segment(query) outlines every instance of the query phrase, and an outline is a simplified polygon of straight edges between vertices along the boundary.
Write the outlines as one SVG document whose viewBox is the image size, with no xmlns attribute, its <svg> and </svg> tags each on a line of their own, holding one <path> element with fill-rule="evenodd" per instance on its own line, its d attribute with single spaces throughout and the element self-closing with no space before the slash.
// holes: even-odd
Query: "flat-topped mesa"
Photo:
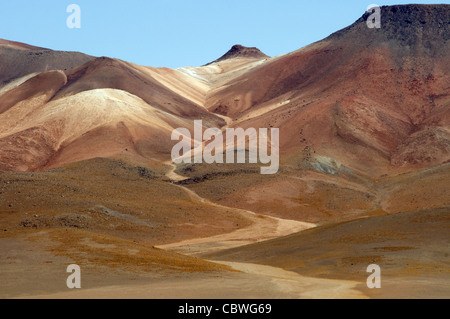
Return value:
<svg viewBox="0 0 450 319">
<path fill-rule="evenodd" d="M 270 58 L 256 47 L 247 47 L 240 45 L 234 45 L 227 53 L 220 58 L 208 64 L 207 65 L 219 62 L 236 58 L 244 58 L 261 59 Z"/>
</svg>

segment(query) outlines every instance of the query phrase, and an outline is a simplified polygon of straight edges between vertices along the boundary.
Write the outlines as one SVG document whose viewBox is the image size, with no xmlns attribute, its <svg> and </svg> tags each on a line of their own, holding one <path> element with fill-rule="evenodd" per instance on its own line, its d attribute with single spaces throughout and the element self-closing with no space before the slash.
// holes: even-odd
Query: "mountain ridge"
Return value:
<svg viewBox="0 0 450 319">
<path fill-rule="evenodd" d="M 381 12 L 386 30 L 371 29 L 365 25 L 366 13 L 352 25 L 300 50 L 275 58 L 269 58 L 258 49 L 235 45 L 216 62 L 204 67 L 176 70 L 146 67 L 123 61 L 104 57 L 96 58 L 72 53 L 51 51 L 47 49 L 15 50 L 10 59 L 17 58 L 11 69 L 20 64 L 19 75 L 25 75 L 61 66 L 68 80 L 49 99 L 54 102 L 91 90 L 123 90 L 143 100 L 150 107 L 171 115 L 173 127 L 186 120 L 202 118 L 208 127 L 221 127 L 225 125 L 251 127 L 279 127 L 282 133 L 281 154 L 289 154 L 299 149 L 314 148 L 330 158 L 338 158 L 350 168 L 380 174 L 391 168 L 377 168 L 383 161 L 385 166 L 433 165 L 448 161 L 447 130 L 448 73 L 448 33 L 437 32 L 431 45 L 419 35 L 428 34 L 430 29 L 441 28 L 446 31 L 449 24 L 441 25 L 449 13 L 449 5 L 412 5 L 382 7 Z M 0 110 L 8 110 L 17 105 L 30 105 L 36 102 L 37 92 L 28 89 L 33 80 L 27 80 L 8 94 L 8 100 L 0 102 Z M 369 148 L 373 154 L 362 162 L 344 153 L 345 148 L 357 150 L 361 147 Z M 130 144 L 149 145 L 149 133 L 139 132 Z M 63 57 L 52 66 L 46 65 L 48 59 L 57 54 Z M 0 77 L 14 79 L 10 71 L 0 70 Z M 394 13 L 400 13 L 399 21 L 394 21 Z M 53 92 L 53 85 L 50 81 L 47 92 Z M 42 78 L 58 78 L 56 74 Z M 27 63 L 21 64 L 25 53 Z M 412 30 L 408 29 L 409 24 L 416 25 Z M 298 139 L 299 125 L 302 133 Z M 404 44 L 413 43 L 413 47 Z"/>
</svg>

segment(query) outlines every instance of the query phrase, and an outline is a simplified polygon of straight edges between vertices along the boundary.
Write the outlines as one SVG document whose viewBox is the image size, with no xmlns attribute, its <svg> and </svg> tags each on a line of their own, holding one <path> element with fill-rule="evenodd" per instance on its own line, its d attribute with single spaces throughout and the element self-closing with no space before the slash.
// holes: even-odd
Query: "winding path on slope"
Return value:
<svg viewBox="0 0 450 319">
<path fill-rule="evenodd" d="M 367 298 L 357 288 L 360 283 L 349 281 L 312 278 L 302 276 L 297 273 L 274 267 L 249 263 L 228 262 L 215 260 L 208 260 L 225 265 L 239 272 L 243 276 L 233 279 L 227 279 L 223 278 L 212 281 L 208 279 L 197 280 L 193 282 L 183 282 L 182 289 L 177 288 L 173 290 L 181 298 L 196 295 L 205 298 L 213 296 L 222 299 L 224 295 L 233 298 L 245 298 L 251 296 L 255 298 L 297 298 Z M 229 233 L 203 238 L 197 238 L 160 246 L 157 248 L 169 250 L 192 256 L 200 256 L 206 253 L 210 253 L 285 236 L 317 226 L 314 224 L 259 215 L 251 211 L 223 206 L 201 197 L 190 189 L 177 185 L 188 193 L 192 200 L 208 204 L 215 207 L 233 210 L 253 223 L 249 226 Z M 173 181 L 179 181 L 187 179 L 175 172 L 177 167 L 171 162 L 164 163 L 172 168 L 165 175 Z M 158 293 L 159 298 L 163 296 L 168 287 L 164 285 L 160 287 L 152 286 L 153 291 Z M 211 290 L 211 286 L 216 286 L 219 282 L 221 287 L 220 292 Z"/>
<path fill-rule="evenodd" d="M 192 200 L 215 207 L 234 211 L 246 219 L 251 221 L 251 225 L 234 231 L 229 233 L 203 238 L 190 239 L 175 243 L 158 246 L 158 248 L 171 250 L 190 255 L 197 255 L 232 248 L 285 236 L 315 227 L 317 225 L 309 223 L 283 219 L 257 214 L 248 210 L 233 208 L 221 205 L 201 197 L 193 191 L 183 186 L 177 185 L 189 194 Z M 188 179 L 180 175 L 175 172 L 177 166 L 170 162 L 163 163 L 172 167 L 166 176 L 173 181 L 180 181 Z"/>
</svg>

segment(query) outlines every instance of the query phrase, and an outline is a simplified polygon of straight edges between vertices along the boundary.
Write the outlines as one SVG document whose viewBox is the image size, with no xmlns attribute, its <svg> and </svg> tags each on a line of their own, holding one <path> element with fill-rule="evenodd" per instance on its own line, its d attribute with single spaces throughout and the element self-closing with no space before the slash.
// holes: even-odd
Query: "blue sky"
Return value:
<svg viewBox="0 0 450 319">
<path fill-rule="evenodd" d="M 314 1 L 292 0 L 131 0 L 124 1 L 85 0 L 9 0 L 0 2 L 0 38 L 17 41 L 58 50 L 78 51 L 97 56 L 109 56 L 144 65 L 159 67 L 163 66 L 172 68 L 203 65 L 219 57 L 235 44 L 257 47 L 270 56 L 275 56 L 293 51 L 323 38 L 334 32 L 351 24 L 361 16 L 370 4 L 386 5 L 411 3 L 411 1 L 374 1 L 336 0 Z M 69 14 L 65 11 L 69 4 L 78 4 L 81 8 L 81 29 L 69 29 L 65 23 Z M 421 1 L 417 0 L 412 3 L 437 3 L 437 1 Z M 449 3 L 447 0 L 438 3 Z"/>
</svg>

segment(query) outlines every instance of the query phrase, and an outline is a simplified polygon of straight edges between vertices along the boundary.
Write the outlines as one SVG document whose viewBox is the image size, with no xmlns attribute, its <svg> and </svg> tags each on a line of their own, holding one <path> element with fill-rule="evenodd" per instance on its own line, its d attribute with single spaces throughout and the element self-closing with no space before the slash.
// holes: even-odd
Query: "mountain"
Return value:
<svg viewBox="0 0 450 319">
<path fill-rule="evenodd" d="M 368 29 L 366 23 L 367 13 L 351 26 L 325 39 L 290 54 L 272 59 L 229 83 L 208 97 L 206 107 L 210 110 L 220 109 L 222 114 L 234 118 L 242 127 L 281 127 L 282 147 L 286 151 L 312 147 L 330 157 L 342 159 L 345 164 L 370 174 L 384 173 L 380 165 L 401 167 L 408 166 L 426 167 L 443 163 L 449 160 L 448 129 L 448 92 L 449 75 L 448 6 L 411 5 L 382 7 L 382 16 L 385 22 L 381 29 Z M 354 153 L 364 156 L 351 163 Z"/>
<path fill-rule="evenodd" d="M 449 112 L 450 55 L 448 38 L 450 5 L 408 5 L 381 7 L 382 29 L 369 29 L 366 23 L 367 13 L 350 26 L 320 41 L 294 52 L 281 56 L 249 63 L 218 75 L 225 80 L 215 82 L 213 77 L 206 78 L 211 88 L 204 103 L 207 109 L 228 119 L 229 127 L 255 128 L 280 127 L 280 172 L 272 178 L 261 178 L 249 172 L 229 176 L 231 168 L 219 166 L 197 165 L 181 168 L 179 172 L 190 177 L 193 182 L 188 186 L 201 195 L 225 205 L 242 208 L 278 217 L 311 222 L 320 222 L 378 211 L 399 212 L 428 207 L 445 207 L 445 177 L 450 159 Z M 213 65 L 192 70 L 198 76 L 215 70 Z M 401 174 L 412 174 L 422 182 L 406 183 Z M 431 167 L 443 171 L 440 178 L 430 172 Z M 212 171 L 219 176 L 215 178 L 209 175 Z M 219 63 L 233 63 L 231 59 Z M 437 187 L 432 190 L 428 188 L 433 184 Z"/>
<path fill-rule="evenodd" d="M 409 5 L 381 7 L 383 22 L 381 29 L 369 29 L 366 24 L 367 13 L 350 26 L 295 52 L 270 59 L 258 49 L 235 45 L 222 57 L 202 67 L 188 67 L 175 70 L 146 67 L 108 57 L 92 58 L 78 53 L 58 52 L 2 40 L 0 57 L 16 61 L 7 64 L 12 70 L 1 69 L 0 77 L 12 82 L 1 89 L 0 117 L 4 124 L 0 130 L 0 169 L 5 170 L 40 170 L 90 158 L 129 155 L 143 161 L 154 159 L 161 161 L 169 161 L 171 149 L 170 136 L 173 129 L 179 127 L 192 128 L 194 119 L 203 119 L 205 127 L 280 127 L 281 166 L 340 174 L 349 173 L 373 178 L 432 167 L 450 161 L 449 104 L 449 5 Z"/>
<path fill-rule="evenodd" d="M 94 57 L 78 52 L 73 52 L 55 51 L 48 49 L 33 46 L 17 42 L 0 39 L 0 55 L 1 59 L 0 70 L 0 88 L 8 84 L 13 81 L 19 81 L 23 77 L 28 77 L 32 74 L 53 70 L 68 70 L 85 63 Z"/>
<path fill-rule="evenodd" d="M 18 171 L 40 170 L 76 161 L 98 157 L 108 157 L 129 152 L 139 159 L 169 157 L 171 150 L 170 144 L 164 141 L 169 140 L 173 129 L 179 127 L 193 127 L 193 119 L 203 119 L 206 125 L 215 126 L 223 126 L 223 119 L 208 112 L 200 103 L 189 80 L 183 73 L 167 69 L 158 69 L 143 67 L 122 61 L 103 57 L 91 59 L 82 65 L 68 70 L 47 71 L 29 74 L 1 89 L 0 115 L 4 124 L 0 129 L 0 170 Z M 23 55 L 18 54 L 20 60 Z"/>
<path fill-rule="evenodd" d="M 263 59 L 270 58 L 262 52 L 257 48 L 255 47 L 247 47 L 240 45 L 234 45 L 229 51 L 220 58 L 208 64 L 207 65 L 220 62 L 223 61 L 237 58 L 254 59 Z"/>
<path fill-rule="evenodd" d="M 367 12 L 352 25 L 298 51 L 275 58 L 269 58 L 258 49 L 235 45 L 221 58 L 203 67 L 173 70 L 138 66 L 127 62 L 104 57 L 94 58 L 78 53 L 58 52 L 3 40 L 0 44 L 2 61 L 1 79 L 12 84 L 2 88 L 3 95 L 0 104 L 0 111 L 4 113 L 15 105 L 28 105 L 28 119 L 19 119 L 30 124 L 20 126 L 8 116 L 9 125 L 2 128 L 2 142 L 8 144 L 22 134 L 35 136 L 37 119 L 30 120 L 37 107 L 45 109 L 47 105 L 66 104 L 64 100 L 89 95 L 93 100 L 108 99 L 105 89 L 129 92 L 131 98 L 166 116 L 167 125 L 166 137 L 173 127 L 194 119 L 204 119 L 209 127 L 224 126 L 226 121 L 232 126 L 255 127 L 279 127 L 281 131 L 281 150 L 285 159 L 310 149 L 355 171 L 374 176 L 379 176 L 398 169 L 422 168 L 441 164 L 450 160 L 448 121 L 449 46 L 448 5 L 410 5 L 382 7 L 383 26 L 379 29 L 369 29 L 366 24 Z M 42 133 L 32 145 L 45 150 L 43 159 L 36 162 L 29 156 L 34 165 L 18 164 L 23 169 L 39 169 L 43 164 L 54 165 L 49 155 L 63 152 L 75 139 L 60 141 L 61 136 L 44 137 L 46 147 L 41 139 L 49 133 Z M 140 155 L 138 144 L 150 145 L 159 143 L 148 137 L 156 135 L 139 126 L 130 136 L 127 128 L 121 135 L 124 141 L 104 154 L 113 154 L 126 145 Z M 14 161 L 8 158 L 1 160 L 3 169 L 15 169 Z M 102 123 L 95 123 L 80 134 L 84 135 L 101 128 Z M 170 154 L 169 148 L 156 148 L 156 153 Z M 58 116 L 62 124 L 69 115 L 61 112 Z M 60 132 L 64 131 L 64 125 L 60 124 L 53 130 Z M 102 92 L 103 96 L 92 97 L 93 92 Z M 21 106 L 17 114 L 23 114 L 25 106 Z M 117 121 L 117 132 L 123 130 Z"/>
</svg>

